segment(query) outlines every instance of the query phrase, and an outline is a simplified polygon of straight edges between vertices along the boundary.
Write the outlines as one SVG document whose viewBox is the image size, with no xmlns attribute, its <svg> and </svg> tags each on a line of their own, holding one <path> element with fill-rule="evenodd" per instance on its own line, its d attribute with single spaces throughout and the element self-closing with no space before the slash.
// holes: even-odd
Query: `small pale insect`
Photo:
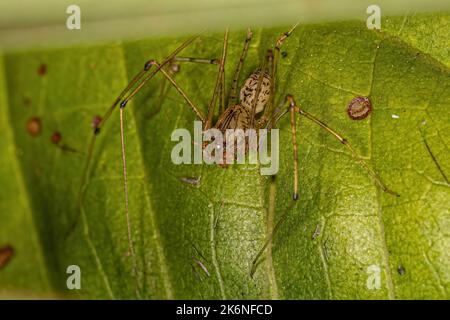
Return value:
<svg viewBox="0 0 450 320">
<path fill-rule="evenodd" d="M 370 101 L 368 97 L 367 97 L 360 96 L 353 99 L 352 99 L 348 106 L 347 111 L 347 112 L 351 119 L 356 120 L 360 120 L 364 119 L 371 113 L 372 109 L 371 101 Z"/>
<path fill-rule="evenodd" d="M 181 177 L 180 180 L 185 183 L 190 185 L 197 186 L 200 184 L 201 178 L 202 177 Z"/>
<path fill-rule="evenodd" d="M 398 272 L 401 276 L 405 274 L 406 272 L 405 268 L 401 265 L 399 265 L 397 269 Z"/>
<path fill-rule="evenodd" d="M 312 240 L 314 240 L 319 236 L 321 232 L 321 228 L 319 224 L 318 224 L 315 229 L 312 235 Z"/>
<path fill-rule="evenodd" d="M 210 274 L 208 270 L 202 262 L 194 257 L 192 257 L 193 261 L 203 270 L 208 277 L 210 277 Z"/>
</svg>

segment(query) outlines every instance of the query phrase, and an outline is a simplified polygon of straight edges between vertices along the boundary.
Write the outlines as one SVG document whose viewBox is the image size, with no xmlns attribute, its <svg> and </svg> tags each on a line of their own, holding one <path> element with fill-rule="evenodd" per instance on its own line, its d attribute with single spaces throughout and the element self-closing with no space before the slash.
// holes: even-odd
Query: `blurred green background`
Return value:
<svg viewBox="0 0 450 320">
<path fill-rule="evenodd" d="M 303 23 L 354 19 L 363 20 L 367 19 L 366 8 L 373 3 L 380 6 L 384 17 L 388 16 L 409 14 L 420 12 L 444 11 L 450 8 L 450 2 L 446 0 L 381 0 L 376 2 L 368 0 L 197 0 L 182 1 L 178 0 L 121 0 L 103 1 L 81 0 L 77 1 L 67 0 L 25 0 L 19 1 L 5 0 L 0 2 L 0 49 L 11 50 L 23 48 L 37 48 L 45 46 L 63 46 L 77 43 L 146 38 L 152 36 L 177 35 L 201 31 L 206 29 L 210 31 L 220 31 L 227 25 L 240 29 L 248 26 L 259 27 L 269 27 L 292 24 L 299 20 Z M 73 33 L 65 28 L 65 22 L 67 17 L 66 8 L 72 4 L 78 5 L 82 12 L 82 30 Z"/>
</svg>

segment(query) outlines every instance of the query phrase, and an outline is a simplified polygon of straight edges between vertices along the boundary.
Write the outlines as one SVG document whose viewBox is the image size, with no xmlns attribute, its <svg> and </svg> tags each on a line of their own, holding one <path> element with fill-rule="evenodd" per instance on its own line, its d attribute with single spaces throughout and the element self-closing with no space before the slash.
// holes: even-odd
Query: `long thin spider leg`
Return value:
<svg viewBox="0 0 450 320">
<path fill-rule="evenodd" d="M 222 51 L 220 65 L 212 98 L 208 108 L 208 113 L 206 121 L 204 128 L 206 130 L 212 128 L 212 121 L 214 114 L 214 108 L 216 104 L 219 91 L 224 90 L 220 88 L 222 88 L 222 84 L 224 80 L 224 74 L 225 70 L 224 68 L 226 59 L 228 43 L 228 38 L 229 32 L 227 28 L 224 34 L 224 38 Z"/>
<path fill-rule="evenodd" d="M 129 212 L 129 204 L 128 185 L 125 148 L 124 133 L 123 109 L 121 106 L 120 111 L 120 130 L 121 148 L 123 171 L 124 194 L 125 198 L 125 215 L 127 227 L 127 236 L 129 251 L 132 261 L 133 275 L 136 280 L 136 292 L 139 297 L 140 295 L 137 283 L 137 264 L 136 259 L 132 237 L 132 230 L 130 217 Z"/>
<path fill-rule="evenodd" d="M 225 76 L 226 72 L 225 68 L 225 64 L 227 56 L 228 40 L 228 34 L 226 40 L 224 38 L 224 45 L 222 55 L 221 64 L 220 68 L 219 73 L 221 76 L 219 91 L 219 111 L 220 113 L 224 112 L 225 108 Z M 228 32 L 228 27 L 226 30 L 227 34 Z"/>
<path fill-rule="evenodd" d="M 132 94 L 128 100 L 124 99 L 120 105 L 120 121 L 121 143 L 122 160 L 123 168 L 123 175 L 125 202 L 125 214 L 127 226 L 127 231 L 129 251 L 132 258 L 133 264 L 133 272 L 136 279 L 137 279 L 137 267 L 135 253 L 132 238 L 132 232 L 130 216 L 129 211 L 129 202 L 128 181 L 127 177 L 126 156 L 124 137 L 123 112 L 124 107 L 125 108 L 126 104 L 133 96 Z M 204 123 L 203 115 L 181 88 L 175 81 L 171 76 L 169 72 L 165 70 L 161 64 L 154 60 L 150 60 L 146 65 L 150 66 L 156 66 L 156 70 L 159 70 L 171 83 L 182 96 L 192 109 L 202 121 Z M 139 293 L 138 288 L 136 288 L 137 295 Z"/>
<path fill-rule="evenodd" d="M 81 177 L 76 206 L 76 215 L 68 230 L 68 235 L 70 235 L 75 227 L 77 223 L 79 217 L 84 193 L 84 189 L 86 182 L 94 148 L 97 135 L 100 133 L 100 130 L 103 125 L 110 116 L 117 105 L 123 97 L 142 77 L 145 74 L 146 70 L 141 70 L 130 82 L 127 86 L 119 95 L 101 118 L 100 122 L 96 125 L 94 129 L 94 133 L 91 137 L 89 142 L 87 156 L 83 169 Z"/>
<path fill-rule="evenodd" d="M 250 28 L 248 28 L 246 38 L 244 44 L 243 50 L 238 64 L 235 70 L 235 72 L 233 77 L 231 90 L 227 100 L 227 105 L 228 107 L 231 103 L 235 103 L 237 98 L 237 90 L 239 79 L 243 66 L 245 60 L 247 55 L 250 42 L 252 38 L 253 34 Z"/>
<path fill-rule="evenodd" d="M 280 53 L 281 47 L 286 39 L 292 34 L 299 24 L 299 22 L 297 22 L 291 29 L 281 35 L 277 40 L 275 45 L 274 56 L 274 62 L 272 68 L 272 74 L 273 78 L 272 85 L 274 89 L 276 85 L 276 77 L 275 77 L 277 70 Z"/>
<path fill-rule="evenodd" d="M 291 126 L 292 142 L 293 146 L 294 168 L 294 191 L 293 198 L 296 202 L 298 199 L 298 149 L 296 133 L 296 129 L 295 112 L 294 108 L 290 108 L 290 120 Z"/>
<path fill-rule="evenodd" d="M 219 100 L 220 102 L 219 111 L 221 115 L 225 110 L 226 108 L 225 103 L 225 94 L 226 96 L 225 89 L 225 68 L 224 70 L 221 74 L 221 83 L 219 95 Z"/>
<path fill-rule="evenodd" d="M 126 105 L 128 101 L 132 99 L 145 85 L 148 81 L 154 77 L 164 66 L 170 63 L 177 54 L 193 42 L 199 35 L 191 38 L 186 41 L 176 49 L 158 65 L 156 69 L 145 77 L 120 103 L 122 105 Z M 154 60 L 149 60 L 144 66 L 144 70 L 148 71 L 154 63 Z"/>
<path fill-rule="evenodd" d="M 82 172 L 76 206 L 76 215 L 72 223 L 70 224 L 67 235 L 71 234 L 75 227 L 79 218 L 84 194 L 84 189 L 87 180 L 90 164 L 97 135 L 100 133 L 100 129 L 109 118 L 116 107 L 121 100 L 142 78 L 149 70 L 150 66 L 146 63 L 143 69 L 137 73 L 129 83 L 114 101 L 112 105 L 110 106 L 94 129 L 94 133 L 89 142 L 87 156 Z M 161 67 L 167 64 L 180 52 L 194 41 L 199 35 L 192 37 L 184 42 L 167 57 L 166 57 L 161 65 Z M 155 71 L 143 81 L 144 83 L 154 76 L 158 70 Z"/>
<path fill-rule="evenodd" d="M 288 102 L 288 95 L 283 100 L 279 106 L 273 113 L 267 124 L 266 128 L 272 129 L 285 114 L 290 111 L 290 121 L 292 140 L 293 147 L 294 169 L 293 174 L 294 172 L 294 189 L 293 198 L 296 202 L 298 199 L 298 152 L 297 135 L 295 113 L 293 106 L 289 105 L 286 109 L 285 106 Z"/>
<path fill-rule="evenodd" d="M 270 95 L 263 115 L 259 121 L 261 126 L 263 126 L 269 117 L 269 116 L 273 114 L 274 100 L 275 96 L 276 84 L 276 77 L 279 58 L 280 52 L 281 47 L 286 39 L 292 34 L 299 24 L 298 21 L 291 29 L 279 36 L 275 44 L 275 49 L 273 55 L 273 61 L 271 66 L 270 75 L 271 79 L 270 90 Z"/>
<path fill-rule="evenodd" d="M 361 159 L 359 155 L 349 143 L 347 140 L 323 122 L 318 119 L 298 106 L 297 105 L 293 96 L 287 95 L 277 109 L 273 114 L 267 124 L 267 128 L 273 128 L 284 115 L 290 111 L 291 121 L 292 140 L 294 148 L 294 200 L 298 200 L 298 186 L 298 153 L 296 137 L 295 119 L 294 116 L 297 113 L 305 117 L 318 125 L 347 147 L 351 152 L 353 157 L 357 160 L 360 165 L 369 175 L 384 192 L 398 197 L 400 195 L 391 190 L 385 185 L 377 174 L 366 162 Z M 258 265 L 259 258 L 272 240 L 275 234 L 285 219 L 290 209 L 290 207 L 283 215 L 275 226 L 272 232 L 268 237 L 265 243 L 256 256 L 252 263 L 252 266 L 250 272 L 252 278 Z M 287 108 L 283 107 L 288 104 Z"/>
<path fill-rule="evenodd" d="M 360 165 L 378 185 L 384 192 L 396 196 L 400 195 L 391 190 L 383 183 L 381 179 L 378 175 L 360 156 L 354 149 L 350 143 L 338 133 L 323 122 L 297 105 L 292 95 L 288 95 L 287 100 L 291 108 L 294 108 L 295 112 L 305 117 L 313 122 L 318 125 L 339 141 L 349 149 L 353 157 L 357 160 Z"/>
<path fill-rule="evenodd" d="M 211 59 L 207 58 L 183 57 L 175 56 L 169 65 L 165 67 L 168 73 L 172 76 L 179 72 L 179 65 L 176 63 L 191 63 L 204 64 L 219 65 L 221 59 L 215 58 Z M 167 91 L 167 80 L 165 79 L 162 83 L 159 95 L 158 102 L 156 109 L 151 112 L 148 116 L 149 118 L 153 115 L 159 112 L 163 99 Z"/>
<path fill-rule="evenodd" d="M 204 124 L 206 120 L 205 117 L 198 107 L 197 107 L 179 85 L 172 77 L 172 76 L 163 69 L 161 69 L 161 73 L 164 75 L 180 94 L 185 100 L 197 116 Z M 156 60 L 155 63 L 157 64 Z"/>
<path fill-rule="evenodd" d="M 136 261 L 132 238 L 132 234 L 131 223 L 129 215 L 129 198 L 127 174 L 126 165 L 126 156 L 124 138 L 123 115 L 123 110 L 128 102 L 133 98 L 133 94 L 127 99 L 123 100 L 120 105 L 120 120 L 121 142 L 122 159 L 123 169 L 124 186 L 125 202 L 125 214 L 126 218 L 129 249 L 133 262 L 133 268 L 135 276 L 137 276 L 137 270 Z M 187 95 L 176 82 L 172 77 L 169 72 L 164 69 L 161 64 L 154 60 L 150 60 L 147 64 L 151 67 L 152 65 L 156 66 L 156 70 L 159 70 L 166 78 L 176 89 L 182 96 L 188 104 L 201 120 L 205 123 L 204 116 L 200 111 L 194 104 Z"/>
<path fill-rule="evenodd" d="M 292 202 L 290 206 L 287 208 L 285 212 L 276 224 L 269 236 L 267 238 L 263 246 L 258 252 L 253 261 L 252 264 L 250 272 L 250 277 L 253 277 L 254 274 L 258 265 L 258 263 L 259 259 L 264 252 L 267 247 L 272 240 L 275 234 L 279 229 L 282 224 L 285 220 L 288 214 L 289 213 L 296 202 Z"/>
<path fill-rule="evenodd" d="M 158 71 L 160 71 L 166 78 L 175 88 L 184 99 L 197 116 L 202 122 L 204 124 L 206 120 L 204 115 L 200 110 L 192 101 L 184 91 L 168 72 L 163 68 L 162 69 L 162 65 L 155 60 L 149 60 L 148 64 L 156 66 Z M 135 95 L 130 95 L 130 96 L 124 99 L 120 104 L 121 108 L 124 108 L 127 104 Z"/>
<path fill-rule="evenodd" d="M 202 58 L 185 57 L 181 57 L 177 56 L 173 58 L 172 61 L 179 62 L 189 62 L 205 64 L 210 64 L 219 65 L 220 63 L 220 59 L 218 59 L 212 58 L 214 59 Z"/>
<path fill-rule="evenodd" d="M 173 62 L 188 62 L 193 63 L 206 64 L 219 65 L 219 75 L 221 75 L 220 82 L 219 92 L 220 112 L 221 114 L 224 110 L 225 102 L 225 73 L 224 66 L 226 55 L 226 40 L 224 43 L 224 50 L 222 54 L 222 59 L 218 59 L 214 58 L 212 59 L 204 58 L 182 57 L 174 57 Z M 212 103 L 214 106 L 217 93 L 216 90 L 213 94 Z M 223 66 L 221 62 L 221 61 L 223 61 Z"/>
</svg>

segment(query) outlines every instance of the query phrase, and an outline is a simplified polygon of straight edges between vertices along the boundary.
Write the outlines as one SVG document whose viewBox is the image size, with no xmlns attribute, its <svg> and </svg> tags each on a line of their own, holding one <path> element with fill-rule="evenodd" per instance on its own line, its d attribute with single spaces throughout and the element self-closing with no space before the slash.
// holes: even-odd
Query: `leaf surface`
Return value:
<svg viewBox="0 0 450 320">
<path fill-rule="evenodd" d="M 132 230 L 139 273 L 134 278 L 127 246 L 118 111 L 108 120 L 96 144 L 80 216 L 74 232 L 66 236 L 72 220 L 77 214 L 76 200 L 93 117 L 102 114 L 135 73 L 150 59 L 163 59 L 182 42 L 181 38 L 152 39 L 112 44 L 9 54 L 4 56 L 1 101 L 2 151 L 2 199 L 0 245 L 7 242 L 19 248 L 15 257 L 0 273 L 0 286 L 10 292 L 30 290 L 39 294 L 66 294 L 67 265 L 77 264 L 82 269 L 82 289 L 68 296 L 95 298 L 192 298 L 367 299 L 388 299 L 450 298 L 450 204 L 448 144 L 450 92 L 448 14 L 422 15 L 384 19 L 382 32 L 367 30 L 364 23 L 351 21 L 301 26 L 286 42 L 278 70 L 276 102 L 290 92 L 302 107 L 341 133 L 379 174 L 386 184 L 402 196 L 397 198 L 382 192 L 342 145 L 326 132 L 304 118 L 297 119 L 299 147 L 300 196 L 297 202 L 292 201 L 293 171 L 291 135 L 288 116 L 280 122 L 280 169 L 275 179 L 260 175 L 258 166 L 237 165 L 226 168 L 206 165 L 174 165 L 170 158 L 172 148 L 171 133 L 175 128 L 188 128 L 192 133 L 195 116 L 179 95 L 158 76 L 125 109 L 125 132 Z M 217 67 L 212 65 L 183 64 L 175 78 L 195 103 L 205 110 L 213 91 Z M 262 63 L 267 48 L 271 48 L 284 28 L 256 30 L 242 74 L 248 75 Z M 183 52 L 182 56 L 218 58 L 222 45 L 222 34 L 206 34 Z M 369 96 L 374 107 L 370 117 L 360 121 L 351 120 L 346 113 L 347 104 L 356 96 Z M 228 87 L 245 38 L 245 32 L 231 32 L 226 69 Z M 287 212 L 287 217 L 264 254 L 253 279 L 249 275 L 252 262 L 276 223 Z M 27 120 L 36 116 L 42 118 L 42 133 L 37 137 L 30 136 L 26 129 Z M 81 152 L 63 151 L 51 142 L 51 134 L 60 131 L 63 144 Z M 198 186 L 183 182 L 185 177 L 200 178 Z M 47 72 L 41 76 L 37 71 L 43 63 Z"/>
</svg>

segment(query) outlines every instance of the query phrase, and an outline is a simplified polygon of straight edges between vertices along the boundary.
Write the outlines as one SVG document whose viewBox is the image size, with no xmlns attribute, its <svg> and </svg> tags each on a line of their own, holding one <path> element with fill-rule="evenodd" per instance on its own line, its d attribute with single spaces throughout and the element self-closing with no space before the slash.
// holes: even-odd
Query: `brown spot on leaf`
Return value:
<svg viewBox="0 0 450 320">
<path fill-rule="evenodd" d="M 38 136 L 41 132 L 42 126 L 40 118 L 36 117 L 33 117 L 29 119 L 26 126 L 29 134 L 34 137 Z"/>
<path fill-rule="evenodd" d="M 62 138 L 60 133 L 58 132 L 54 132 L 51 137 L 51 139 L 52 143 L 56 144 L 56 145 L 60 143 Z"/>
<path fill-rule="evenodd" d="M 360 120 L 364 119 L 371 113 L 372 109 L 371 101 L 370 101 L 368 97 L 359 96 L 359 97 L 354 98 L 349 104 L 347 110 L 347 112 L 350 118 L 354 120 Z"/>
<path fill-rule="evenodd" d="M 0 269 L 3 269 L 8 263 L 10 261 L 14 254 L 14 250 L 12 246 L 8 244 L 2 247 L 0 247 Z"/>
<path fill-rule="evenodd" d="M 43 76 L 47 73 L 47 65 L 43 63 L 38 67 L 37 73 L 38 71 L 38 75 Z"/>
</svg>

